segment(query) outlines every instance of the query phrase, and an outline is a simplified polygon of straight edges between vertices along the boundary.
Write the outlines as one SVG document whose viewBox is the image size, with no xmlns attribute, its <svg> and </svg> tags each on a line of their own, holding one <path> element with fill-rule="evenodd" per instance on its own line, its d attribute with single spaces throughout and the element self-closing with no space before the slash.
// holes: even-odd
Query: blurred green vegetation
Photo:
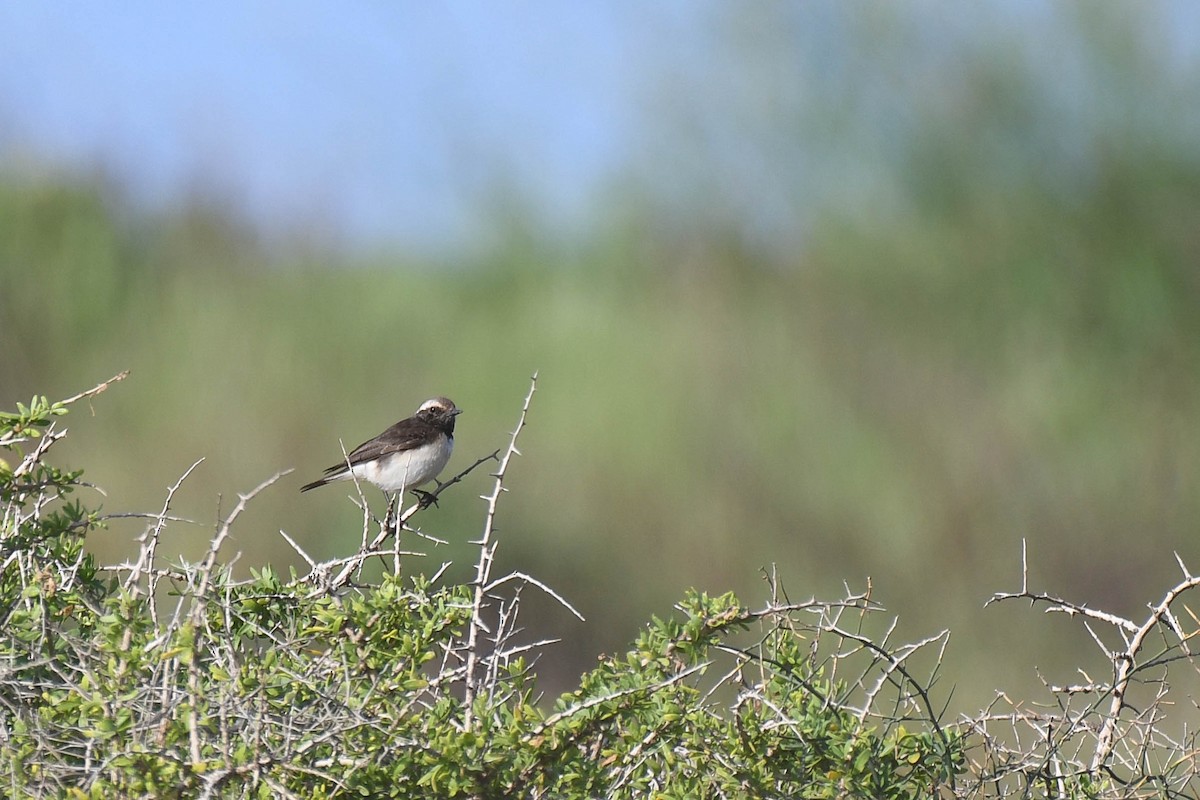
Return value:
<svg viewBox="0 0 1200 800">
<path fill-rule="evenodd" d="M 914 132 L 890 149 L 888 192 L 815 215 L 797 245 L 746 234 L 717 205 L 682 214 L 633 188 L 612 193 L 595 230 L 563 247 L 521 219 L 485 254 L 454 264 L 266 245 L 212 203 L 157 215 L 134 214 L 112 182 L 86 176 L 8 173 L 0 182 L 0 404 L 77 392 L 126 368 L 132 378 L 95 401 L 96 418 L 73 417 L 70 445 L 91 481 L 108 491 L 105 511 L 158 510 L 168 488 L 197 457 L 208 459 L 179 495 L 175 510 L 209 527 L 235 496 L 281 468 L 298 469 L 243 516 L 240 568 L 297 562 L 276 530 L 282 527 L 318 557 L 348 552 L 359 539 L 360 514 L 337 486 L 301 497 L 295 489 L 348 448 L 443 392 L 465 409 L 451 471 L 498 447 L 513 424 L 531 372 L 541 376 L 523 452 L 502 510 L 500 559 L 559 588 L 590 620 L 581 627 L 547 603 L 528 612 L 544 634 L 562 635 L 563 684 L 631 638 L 633 626 L 690 588 L 756 597 L 760 570 L 774 563 L 795 595 L 826 595 L 873 580 L 877 598 L 899 615 L 910 639 L 950 627 L 955 702 L 976 709 L 998 688 L 1036 687 L 1035 663 L 1049 680 L 1069 682 L 1095 646 L 1068 622 L 981 604 L 992 592 L 1018 587 L 1022 538 L 1028 540 L 1032 581 L 1052 593 L 1133 615 L 1175 579 L 1174 554 L 1199 565 L 1200 395 L 1200 152 L 1179 104 L 1195 87 L 1152 57 L 1136 29 L 1084 16 L 1076 28 L 1095 66 L 1081 86 L 1113 93 L 1094 102 L 1097 113 L 1063 118 L 1040 71 L 1019 53 L 951 72 L 947 85 L 908 87 Z M 452 542 L 427 558 L 429 571 L 464 554 L 477 527 L 485 478 L 476 474 L 424 516 L 424 528 Z M 141 527 L 131 521 L 92 537 L 102 561 L 123 558 Z M 801 145 L 802 128 L 773 137 L 780 158 Z M 208 535 L 168 543 L 194 559 Z"/>
</svg>

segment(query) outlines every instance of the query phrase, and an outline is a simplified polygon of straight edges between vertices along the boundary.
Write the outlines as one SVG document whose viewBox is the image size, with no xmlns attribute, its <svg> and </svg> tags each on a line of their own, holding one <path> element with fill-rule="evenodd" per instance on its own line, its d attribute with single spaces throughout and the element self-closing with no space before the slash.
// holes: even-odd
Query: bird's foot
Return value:
<svg viewBox="0 0 1200 800">
<path fill-rule="evenodd" d="M 429 507 L 438 505 L 438 499 L 435 494 L 419 489 L 411 489 L 412 493 L 417 497 L 420 508 L 425 509 Z"/>
</svg>

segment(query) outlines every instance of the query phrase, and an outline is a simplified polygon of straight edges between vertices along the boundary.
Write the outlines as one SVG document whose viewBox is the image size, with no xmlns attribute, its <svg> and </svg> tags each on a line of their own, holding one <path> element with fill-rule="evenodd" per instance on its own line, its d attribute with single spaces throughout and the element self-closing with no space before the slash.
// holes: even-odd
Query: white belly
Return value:
<svg viewBox="0 0 1200 800">
<path fill-rule="evenodd" d="M 352 470 L 358 479 L 367 481 L 388 492 L 399 492 L 425 484 L 438 475 L 448 462 L 453 448 L 453 439 L 443 438 L 441 442 L 401 453 L 392 454 L 373 462 L 355 465 Z"/>
</svg>

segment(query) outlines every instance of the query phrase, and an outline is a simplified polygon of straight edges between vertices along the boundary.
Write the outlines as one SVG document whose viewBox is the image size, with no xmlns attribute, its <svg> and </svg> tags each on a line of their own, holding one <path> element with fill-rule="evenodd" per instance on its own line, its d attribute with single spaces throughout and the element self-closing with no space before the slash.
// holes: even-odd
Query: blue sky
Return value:
<svg viewBox="0 0 1200 800">
<path fill-rule="evenodd" d="M 552 198 L 564 219 L 580 211 L 591 185 L 621 160 L 629 73 L 650 43 L 629 27 L 633 5 L 535 2 L 496 4 L 221 2 L 200 4 L 130 2 L 118 4 L 0 4 L 0 152 L 55 164 L 104 165 L 150 205 L 169 204 L 190 186 L 219 190 L 263 223 L 317 223 L 352 241 L 452 237 L 471 216 L 464 204 L 501 169 L 513 171 L 534 194 Z"/>
<path fill-rule="evenodd" d="M 785 195 L 806 179 L 826 188 L 822 201 L 849 203 L 880 188 L 864 155 L 887 149 L 891 125 L 904 124 L 904 105 L 894 93 L 910 72 L 940 76 L 950 71 L 929 51 L 999 29 L 1035 45 L 1056 5 L 1030 1 L 986 3 L 968 10 L 957 4 L 919 3 L 900 12 L 886 4 L 862 4 L 853 15 L 833 1 L 797 5 L 782 37 L 803 37 L 802 57 L 781 80 L 769 59 L 757 65 L 754 39 L 776 34 L 736 6 L 698 0 L 661 3 L 524 1 L 508 3 L 332 2 L 163 3 L 137 0 L 119 3 L 0 3 L 0 163 L 102 167 L 148 207 L 168 207 L 196 191 L 212 193 L 268 230 L 285 233 L 300 228 L 352 245 L 400 244 L 435 248 L 471 236 L 488 212 L 480 207 L 497 188 L 520 190 L 551 228 L 580 225 L 612 180 L 641 168 L 686 171 L 698 160 L 722 162 L 729 203 L 792 214 Z M 780 100 L 746 80 L 755 76 L 777 81 L 785 104 L 825 103 L 819 112 L 858 113 L 871 133 L 823 184 L 811 176 L 830 163 L 834 145 L 814 134 L 799 137 L 786 163 L 774 156 L 768 136 L 748 147 L 740 120 L 779 112 Z M 902 13 L 916 47 L 876 63 L 874 53 L 852 51 L 865 30 L 894 26 Z M 1194 55 L 1196 10 L 1174 1 L 1154 6 L 1165 11 L 1181 53 Z M 747 71 L 728 70 L 723 40 L 738 43 Z M 700 149 L 673 151 L 670 132 L 687 131 Z M 1054 41 L 1045 48 L 1051 68 L 1061 49 Z M 686 181 L 675 189 L 683 197 L 698 190 Z M 842 97 L 859 107 L 838 110 Z"/>
</svg>

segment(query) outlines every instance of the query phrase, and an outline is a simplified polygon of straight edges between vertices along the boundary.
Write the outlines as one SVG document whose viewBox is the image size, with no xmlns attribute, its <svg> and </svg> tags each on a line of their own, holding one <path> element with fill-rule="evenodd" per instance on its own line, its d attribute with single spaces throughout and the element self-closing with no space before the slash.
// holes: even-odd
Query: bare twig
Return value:
<svg viewBox="0 0 1200 800">
<path fill-rule="evenodd" d="M 93 397 L 107 390 L 110 385 L 123 380 L 130 374 L 130 370 L 125 370 L 90 389 L 75 395 L 62 401 L 63 405 L 70 405 L 82 399 Z"/>
<path fill-rule="evenodd" d="M 205 459 L 201 458 L 194 462 L 168 490 L 161 511 L 155 516 L 155 524 L 147 529 L 138 539 L 139 547 L 139 556 L 124 584 L 126 591 L 135 591 L 143 572 L 149 571 L 147 591 L 151 597 L 155 596 L 157 580 L 154 576 L 155 555 L 159 539 L 167 521 L 171 519 L 168 515 L 174 497 L 183 483 Z M 156 608 L 152 605 L 155 624 L 158 622 Z"/>
<path fill-rule="evenodd" d="M 1167 618 L 1171 604 L 1187 591 L 1200 585 L 1200 577 L 1187 577 L 1169 590 L 1163 599 L 1153 607 L 1148 618 L 1134 633 L 1125 652 L 1117 654 L 1114 660 L 1115 676 L 1109 708 L 1097 739 L 1096 750 L 1090 766 L 1095 771 L 1106 763 L 1112 751 L 1117 723 L 1126 704 L 1126 695 L 1132 675 L 1137 669 L 1137 660 L 1141 652 L 1147 636 Z"/>
<path fill-rule="evenodd" d="M 466 677 L 464 695 L 464 727 L 469 730 L 472 725 L 474 700 L 477 691 L 476 670 L 479 657 L 478 647 L 486 589 L 489 582 L 496 545 L 493 541 L 496 513 L 500 496 L 505 491 L 504 480 L 513 457 L 520 454 L 516 444 L 519 436 L 525 425 L 531 401 L 536 390 L 537 378 L 536 372 L 531 378 L 531 383 L 515 428 L 494 475 L 492 494 L 481 496 L 487 505 L 484 526 L 480 539 L 475 542 L 479 547 L 471 620 L 468 631 L 466 646 Z"/>
<path fill-rule="evenodd" d="M 581 621 L 586 621 L 582 614 L 558 593 L 543 582 L 523 572 L 513 572 L 492 582 L 486 587 L 485 592 L 489 593 L 501 585 L 510 581 L 521 581 L 525 583 L 534 585 L 553 598 L 568 611 Z"/>
</svg>

